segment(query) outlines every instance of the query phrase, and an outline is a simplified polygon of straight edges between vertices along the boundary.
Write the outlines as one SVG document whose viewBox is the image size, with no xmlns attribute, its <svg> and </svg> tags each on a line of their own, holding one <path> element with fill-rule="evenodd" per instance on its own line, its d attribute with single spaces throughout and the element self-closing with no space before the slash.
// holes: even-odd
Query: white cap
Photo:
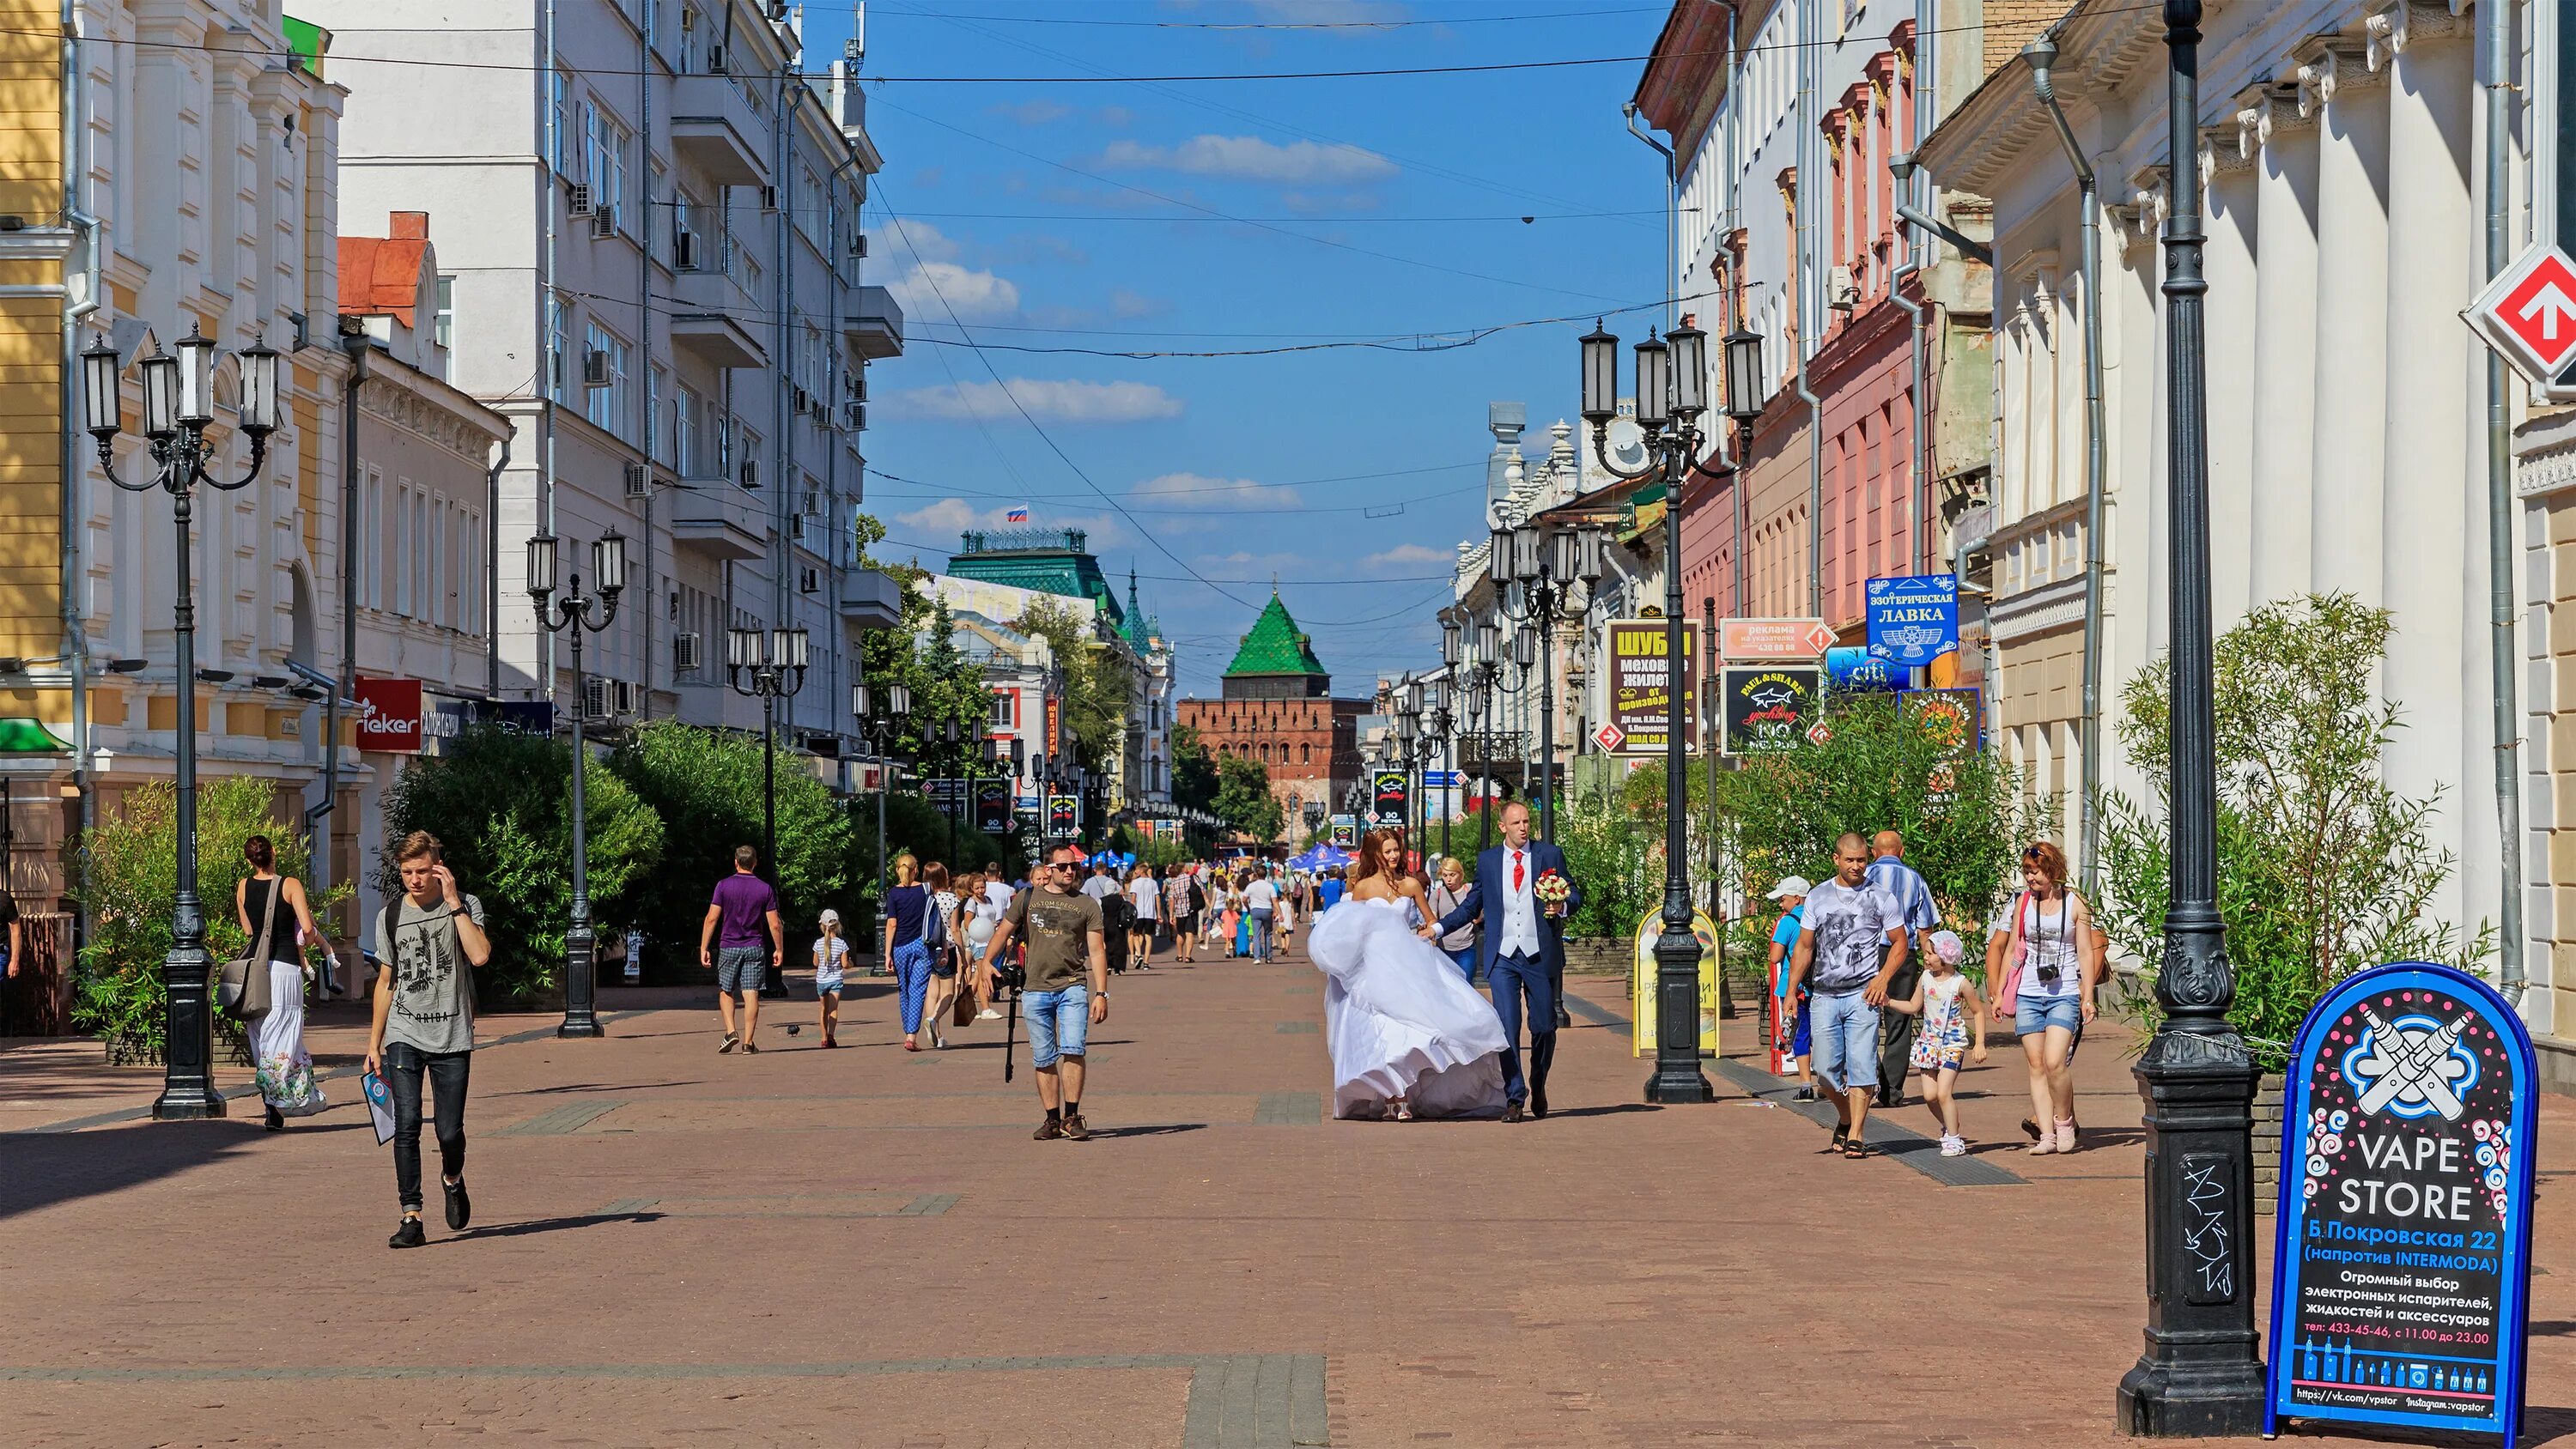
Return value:
<svg viewBox="0 0 2576 1449">
<path fill-rule="evenodd" d="M 1803 897 L 1812 891 L 1811 883 L 1802 876 L 1792 875 L 1782 879 L 1769 893 L 1769 899 L 1780 900 L 1793 896 Z"/>
<path fill-rule="evenodd" d="M 822 926 L 838 926 L 841 922 L 841 918 L 835 909 L 825 908 L 818 917 L 818 924 Z"/>
</svg>

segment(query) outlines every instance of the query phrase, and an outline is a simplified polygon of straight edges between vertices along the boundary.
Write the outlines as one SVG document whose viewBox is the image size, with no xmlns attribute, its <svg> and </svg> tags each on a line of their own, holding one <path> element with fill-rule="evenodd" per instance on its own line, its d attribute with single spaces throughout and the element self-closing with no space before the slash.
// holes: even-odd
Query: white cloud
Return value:
<svg viewBox="0 0 2576 1449">
<path fill-rule="evenodd" d="M 1247 506 L 1294 507 L 1300 502 L 1295 488 L 1267 486 L 1250 479 L 1228 479 L 1177 471 L 1144 481 L 1132 490 L 1133 496 L 1160 506 L 1215 512 L 1232 512 Z"/>
<path fill-rule="evenodd" d="M 880 240 L 902 249 L 905 255 L 923 262 L 955 262 L 961 254 L 959 245 L 930 222 L 909 218 L 887 222 Z"/>
<path fill-rule="evenodd" d="M 1256 137 L 1232 137 L 1204 134 L 1174 146 L 1163 147 L 1122 140 L 1113 142 L 1101 156 L 1102 165 L 1129 170 L 1163 170 L 1228 179 L 1295 185 L 1344 184 L 1381 180 L 1396 175 L 1398 168 L 1384 156 L 1354 145 L 1300 140 L 1282 145 Z"/>
<path fill-rule="evenodd" d="M 1307 562 L 1303 555 L 1284 552 L 1259 552 L 1240 550 L 1221 555 L 1199 555 L 1195 561 L 1199 566 L 1229 570 L 1227 577 L 1257 580 L 1261 574 L 1275 575 L 1300 568 Z"/>
<path fill-rule="evenodd" d="M 988 108 L 988 113 L 1009 119 L 1020 125 L 1034 127 L 1062 120 L 1074 114 L 1073 107 L 1045 98 L 1034 98 L 1014 104 L 998 104 Z"/>
<path fill-rule="evenodd" d="M 1400 567 L 1427 567 L 1439 565 L 1455 565 L 1456 553 L 1420 545 L 1407 543 L 1368 556 L 1362 560 L 1362 566 L 1370 569 L 1385 570 Z"/>
<path fill-rule="evenodd" d="M 974 382 L 914 389 L 893 394 L 884 405 L 894 417 L 954 421 L 1015 419 L 1023 408 L 1040 422 L 1117 423 L 1176 417 L 1183 411 L 1182 402 L 1155 385 L 1133 382 L 1093 382 L 1014 378 L 1004 383 Z"/>
<path fill-rule="evenodd" d="M 926 262 L 912 268 L 888 287 L 909 317 L 936 324 L 954 318 L 962 322 L 995 321 L 1016 316 L 1020 309 L 1020 296 L 1017 285 L 995 273 L 950 262 Z"/>
</svg>

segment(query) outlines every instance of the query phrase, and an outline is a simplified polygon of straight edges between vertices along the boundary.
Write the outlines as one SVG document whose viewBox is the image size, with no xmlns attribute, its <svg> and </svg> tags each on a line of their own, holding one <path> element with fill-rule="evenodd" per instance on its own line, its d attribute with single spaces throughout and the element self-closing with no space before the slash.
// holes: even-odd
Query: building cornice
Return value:
<svg viewBox="0 0 2576 1449">
<path fill-rule="evenodd" d="M 2027 68 L 2016 62 L 1997 67 L 1923 142 L 1916 155 L 1943 187 L 1990 195 L 2022 166 L 2031 147 L 2059 145 L 2045 111 L 2037 102 Z M 2162 57 L 2162 20 L 2158 8 L 2111 0 L 2080 0 L 2051 31 L 2062 52 L 2053 72 L 2054 87 L 2063 101 L 2116 92 L 2139 68 Z"/>
</svg>

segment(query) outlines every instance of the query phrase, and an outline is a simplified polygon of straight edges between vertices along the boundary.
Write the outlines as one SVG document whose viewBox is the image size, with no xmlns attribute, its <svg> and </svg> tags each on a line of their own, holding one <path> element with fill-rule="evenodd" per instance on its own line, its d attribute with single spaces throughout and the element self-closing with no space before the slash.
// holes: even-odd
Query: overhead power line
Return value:
<svg viewBox="0 0 2576 1449">
<path fill-rule="evenodd" d="M 881 16 L 1015 24 L 1220 31 L 1383 31 L 1428 26 L 1511 23 L 1566 18 L 1595 18 L 1617 15 L 1661 13 L 1663 6 L 1542 12 L 1525 14 L 1382 20 L 1235 22 L 1153 20 L 1125 20 L 1056 16 L 1051 17 L 967 15 L 915 10 L 880 9 L 874 13 Z"/>
</svg>

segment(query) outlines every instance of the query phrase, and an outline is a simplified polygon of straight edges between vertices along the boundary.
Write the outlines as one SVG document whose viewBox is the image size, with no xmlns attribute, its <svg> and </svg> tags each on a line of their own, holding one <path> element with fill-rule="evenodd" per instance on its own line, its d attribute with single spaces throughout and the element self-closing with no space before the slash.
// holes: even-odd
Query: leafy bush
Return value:
<svg viewBox="0 0 2576 1449">
<path fill-rule="evenodd" d="M 170 783 L 149 783 L 125 793 L 110 816 L 88 832 L 82 844 L 93 898 L 94 932 L 79 954 L 73 1020 L 82 1030 L 102 1035 L 118 1059 L 160 1060 L 166 1046 L 166 993 L 161 971 L 172 942 L 171 911 L 177 888 L 177 793 Z M 276 784 L 261 777 L 239 776 L 200 781 L 198 792 L 199 889 L 206 921 L 207 948 L 216 963 L 245 954 L 251 942 L 237 924 L 233 901 L 234 886 L 249 874 L 242 847 L 253 834 L 270 837 L 280 873 L 300 879 L 309 877 L 309 838 L 276 821 Z M 241 1024 L 216 1016 L 218 1042 L 246 1059 Z M 316 894 L 310 903 L 318 924 L 349 893 L 344 885 Z"/>
<path fill-rule="evenodd" d="M 435 834 L 462 890 L 477 895 L 484 907 L 494 956 L 476 975 L 487 1003 L 540 1001 L 559 983 L 571 897 L 570 744 L 494 725 L 472 727 L 438 755 L 414 759 L 385 797 L 384 889 L 399 890 L 396 846 L 411 830 Z M 666 845 L 663 821 L 616 774 L 595 765 L 584 772 L 591 919 L 596 927 L 612 928 L 632 919 L 640 904 L 663 893 L 645 886 Z"/>
<path fill-rule="evenodd" d="M 2218 902 L 2238 991 L 2228 1017 L 2268 1063 L 2278 1065 L 2312 1003 L 2354 970 L 2388 961 L 2429 959 L 2475 970 L 2493 947 L 2490 922 L 2465 935 L 2430 911 L 2455 862 L 2421 828 L 2441 797 L 2406 798 L 2383 782 L 2383 755 L 2401 720 L 2397 706 L 2376 694 L 2392 616 L 2341 593 L 2281 601 L 2257 609 L 2215 641 L 2218 795 Z M 2106 887 L 2097 917 L 2118 953 L 2141 968 L 2124 986 L 2123 1010 L 2150 1030 L 2163 1014 L 2153 991 L 2169 904 L 2170 660 L 2160 656 L 2124 685 L 2119 735 L 2129 762 L 2147 782 L 2148 801 L 2106 790 L 2100 804 Z"/>
<path fill-rule="evenodd" d="M 652 884 L 633 915 L 659 949 L 655 954 L 695 964 L 697 943 L 713 886 L 733 870 L 732 855 L 737 845 L 761 846 L 763 825 L 763 749 L 759 737 L 658 721 L 639 728 L 609 757 L 609 770 L 662 819 L 669 836 Z M 829 905 L 850 914 L 855 825 L 849 809 L 791 755 L 780 760 L 775 779 L 777 860 L 763 865 L 776 886 L 790 945 L 810 934 L 819 911 Z"/>
</svg>

